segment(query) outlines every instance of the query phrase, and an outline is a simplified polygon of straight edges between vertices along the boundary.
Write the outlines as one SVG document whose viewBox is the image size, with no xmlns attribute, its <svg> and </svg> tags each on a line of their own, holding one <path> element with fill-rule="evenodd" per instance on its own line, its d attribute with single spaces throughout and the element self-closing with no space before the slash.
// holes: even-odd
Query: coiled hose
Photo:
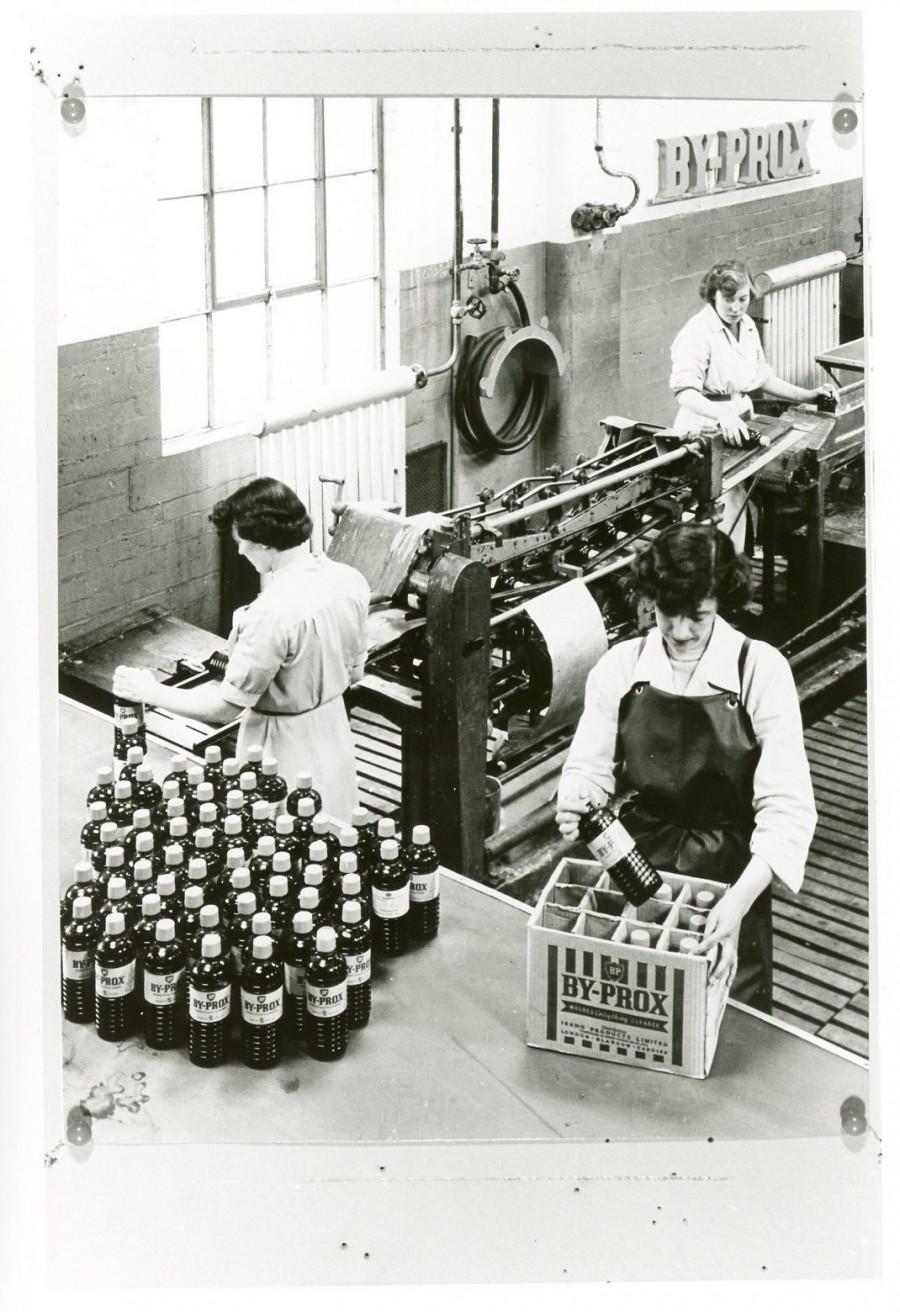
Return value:
<svg viewBox="0 0 900 1312">
<path fill-rule="evenodd" d="M 506 420 L 496 429 L 492 428 L 484 412 L 480 383 L 488 369 L 490 358 L 506 338 L 506 330 L 500 327 L 479 335 L 472 334 L 464 338 L 455 378 L 455 417 L 462 439 L 471 450 L 479 455 L 510 454 L 525 448 L 540 432 L 546 416 L 549 397 L 549 375 L 528 373 Z M 531 324 L 524 298 L 515 283 L 506 283 L 505 287 L 515 301 L 522 327 Z"/>
</svg>

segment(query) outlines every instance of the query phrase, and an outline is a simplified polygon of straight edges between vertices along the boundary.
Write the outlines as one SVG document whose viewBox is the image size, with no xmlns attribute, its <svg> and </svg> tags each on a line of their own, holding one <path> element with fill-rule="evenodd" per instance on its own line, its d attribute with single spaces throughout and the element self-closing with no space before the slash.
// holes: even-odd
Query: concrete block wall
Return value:
<svg viewBox="0 0 900 1312">
<path fill-rule="evenodd" d="M 683 323 L 702 306 L 697 290 L 701 275 L 717 257 L 736 255 L 757 271 L 837 249 L 854 254 L 862 204 L 862 183 L 857 179 L 773 197 L 762 191 L 758 198 L 736 200 L 734 204 L 622 225 L 619 229 L 566 243 L 543 243 L 510 252 L 509 263 L 522 267 L 521 283 L 534 323 L 544 314 L 563 348 L 567 366 L 564 376 L 553 383 L 553 402 L 541 443 L 515 455 L 477 461 L 457 450 L 456 502 L 460 504 L 486 483 L 497 488 L 557 460 L 567 464 L 596 447 L 599 422 L 610 413 L 665 425 L 673 420 L 676 408 L 668 387 L 671 342 Z M 404 362 L 446 359 L 450 274 L 446 265 L 405 272 L 401 292 L 401 336 Z M 420 408 L 411 409 L 408 431 L 409 448 L 439 440 L 452 441 L 451 380 L 447 376 L 429 383 Z M 480 323 L 466 322 L 466 331 L 484 331 L 495 324 L 502 309 L 495 305 Z"/>
<path fill-rule="evenodd" d="M 219 617 L 219 542 L 207 517 L 213 503 L 255 474 L 255 448 L 250 437 L 163 457 L 161 451 L 157 330 L 147 329 L 60 347 L 59 354 L 59 642 L 69 646 L 90 635 L 110 634 L 132 620 L 143 607 L 158 606 L 197 626 L 217 632 Z"/>
</svg>

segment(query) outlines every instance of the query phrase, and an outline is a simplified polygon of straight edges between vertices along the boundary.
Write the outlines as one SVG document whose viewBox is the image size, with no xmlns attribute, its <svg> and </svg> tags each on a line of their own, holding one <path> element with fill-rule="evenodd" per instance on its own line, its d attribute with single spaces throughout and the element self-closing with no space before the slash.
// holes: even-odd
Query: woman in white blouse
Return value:
<svg viewBox="0 0 900 1312">
<path fill-rule="evenodd" d="M 557 800 L 557 823 L 564 838 L 576 838 L 580 817 L 591 803 L 603 804 L 616 793 L 623 798 L 618 814 L 640 848 L 657 869 L 715 880 L 730 886 L 708 916 L 700 950 L 719 947 L 714 974 L 719 979 L 737 970 L 731 995 L 766 1012 L 772 1008 L 772 948 L 771 883 L 775 876 L 794 892 L 800 888 L 816 816 L 798 699 L 788 662 L 774 647 L 744 638 L 718 612 L 743 603 L 749 592 L 750 565 L 725 534 L 708 525 L 676 524 L 661 532 L 631 566 L 634 591 L 655 604 L 656 626 L 642 637 L 619 642 L 602 657 L 587 679 L 584 710 L 562 773 Z"/>
<path fill-rule="evenodd" d="M 775 376 L 763 353 L 756 325 L 747 313 L 753 290 L 752 278 L 745 264 L 732 259 L 715 263 L 702 278 L 698 292 L 706 304 L 678 333 L 671 348 L 672 366 L 670 386 L 680 404 L 673 427 L 680 434 L 696 433 L 718 426 L 727 444 L 742 447 L 748 440 L 747 422 L 753 414 L 751 394 L 758 391 L 777 398 L 795 402 L 812 402 L 833 392 L 832 386 L 802 389 Z M 745 546 L 746 516 L 740 512 L 745 494 L 740 486 L 725 494 L 722 524 L 740 551 Z"/>
</svg>

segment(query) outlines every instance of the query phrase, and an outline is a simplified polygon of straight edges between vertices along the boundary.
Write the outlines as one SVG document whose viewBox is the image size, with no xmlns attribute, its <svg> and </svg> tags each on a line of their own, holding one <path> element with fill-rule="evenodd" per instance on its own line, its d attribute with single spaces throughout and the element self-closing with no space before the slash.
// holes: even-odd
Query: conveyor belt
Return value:
<svg viewBox="0 0 900 1312">
<path fill-rule="evenodd" d="M 861 1056 L 868 1056 L 868 821 L 866 696 L 861 693 L 807 729 L 805 736 L 819 818 L 801 891 L 795 896 L 779 885 L 774 895 L 775 961 L 774 1015 L 779 1018 Z"/>
</svg>

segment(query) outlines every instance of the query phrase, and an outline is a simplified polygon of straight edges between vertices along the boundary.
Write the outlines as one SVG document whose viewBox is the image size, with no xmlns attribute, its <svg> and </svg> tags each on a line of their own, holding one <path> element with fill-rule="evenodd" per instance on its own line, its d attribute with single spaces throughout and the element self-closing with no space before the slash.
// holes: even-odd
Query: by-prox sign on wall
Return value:
<svg viewBox="0 0 900 1312">
<path fill-rule="evenodd" d="M 813 120 L 804 118 L 765 126 L 731 129 L 658 139 L 659 189 L 653 203 L 660 203 L 808 176 L 814 172 L 809 159 L 808 137 Z"/>
</svg>

